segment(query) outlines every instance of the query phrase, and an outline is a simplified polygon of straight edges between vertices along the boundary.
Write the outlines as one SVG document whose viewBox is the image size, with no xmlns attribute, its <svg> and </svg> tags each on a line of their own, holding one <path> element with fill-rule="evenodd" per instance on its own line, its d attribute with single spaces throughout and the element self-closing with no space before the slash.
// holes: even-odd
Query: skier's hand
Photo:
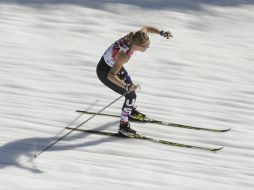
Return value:
<svg viewBox="0 0 254 190">
<path fill-rule="evenodd" d="M 160 35 L 164 37 L 165 38 L 169 39 L 170 37 L 174 37 L 173 36 L 170 31 L 163 32 L 165 31 L 160 31 Z"/>
<path fill-rule="evenodd" d="M 139 88 L 139 85 L 130 84 L 126 84 L 125 90 L 129 92 L 134 91 L 138 88 Z"/>
</svg>

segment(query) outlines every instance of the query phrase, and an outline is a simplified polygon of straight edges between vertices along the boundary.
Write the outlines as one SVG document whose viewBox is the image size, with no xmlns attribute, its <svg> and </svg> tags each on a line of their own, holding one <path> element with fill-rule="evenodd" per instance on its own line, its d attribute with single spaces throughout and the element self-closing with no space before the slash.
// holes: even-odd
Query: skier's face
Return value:
<svg viewBox="0 0 254 190">
<path fill-rule="evenodd" d="M 148 40 L 141 45 L 137 45 L 138 49 L 137 47 L 138 51 L 139 51 L 143 52 L 147 50 L 145 49 L 148 49 L 150 44 L 150 41 Z"/>
</svg>

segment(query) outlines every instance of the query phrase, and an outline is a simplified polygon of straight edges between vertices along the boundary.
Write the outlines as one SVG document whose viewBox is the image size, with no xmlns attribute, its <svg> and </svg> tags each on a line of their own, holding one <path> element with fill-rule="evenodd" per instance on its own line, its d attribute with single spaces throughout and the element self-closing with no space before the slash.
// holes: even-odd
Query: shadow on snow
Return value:
<svg viewBox="0 0 254 190">
<path fill-rule="evenodd" d="M 29 162 L 29 160 L 33 161 L 32 160 L 34 154 L 40 151 L 44 148 L 49 144 L 53 142 L 59 138 L 59 137 L 39 138 L 35 137 L 31 138 L 22 139 L 10 142 L 0 147 L 0 169 L 11 166 L 14 166 L 19 168 L 28 170 L 35 173 L 41 173 L 42 171 L 35 167 L 33 167 L 33 162 Z M 81 147 L 93 146 L 101 144 L 105 142 L 112 142 L 120 139 L 121 138 L 103 137 L 99 140 L 86 142 L 77 143 L 74 145 L 68 145 L 68 142 L 87 137 L 92 134 L 76 132 L 76 134 L 71 134 L 61 141 L 65 141 L 65 146 L 60 143 L 54 145 L 54 146 L 47 150 L 47 152 L 54 151 L 59 151 L 70 150 Z M 113 125 L 117 125 L 118 122 L 114 121 L 116 122 L 111 122 L 96 128 L 93 130 L 104 130 L 108 128 Z M 26 161 L 20 161 L 22 157 L 26 157 Z"/>
</svg>

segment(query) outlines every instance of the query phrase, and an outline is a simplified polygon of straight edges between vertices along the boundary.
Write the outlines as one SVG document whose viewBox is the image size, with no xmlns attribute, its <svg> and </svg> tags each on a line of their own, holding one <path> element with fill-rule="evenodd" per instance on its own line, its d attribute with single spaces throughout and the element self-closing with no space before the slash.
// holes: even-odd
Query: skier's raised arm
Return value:
<svg viewBox="0 0 254 190">
<path fill-rule="evenodd" d="M 140 30 L 146 33 L 152 33 L 159 34 L 164 37 L 168 39 L 171 37 L 173 37 L 170 31 L 165 31 L 165 32 L 162 30 L 160 30 L 157 28 L 149 26 L 146 26 L 144 27 Z"/>
</svg>

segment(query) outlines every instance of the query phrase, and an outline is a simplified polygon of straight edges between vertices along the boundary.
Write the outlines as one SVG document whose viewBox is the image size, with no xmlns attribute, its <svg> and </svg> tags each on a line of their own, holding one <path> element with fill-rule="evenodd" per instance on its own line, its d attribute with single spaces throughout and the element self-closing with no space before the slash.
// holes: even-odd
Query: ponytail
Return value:
<svg viewBox="0 0 254 190">
<path fill-rule="evenodd" d="M 133 38 L 135 34 L 132 32 L 130 32 L 126 37 L 125 39 L 128 43 L 129 44 L 133 43 Z"/>
</svg>

